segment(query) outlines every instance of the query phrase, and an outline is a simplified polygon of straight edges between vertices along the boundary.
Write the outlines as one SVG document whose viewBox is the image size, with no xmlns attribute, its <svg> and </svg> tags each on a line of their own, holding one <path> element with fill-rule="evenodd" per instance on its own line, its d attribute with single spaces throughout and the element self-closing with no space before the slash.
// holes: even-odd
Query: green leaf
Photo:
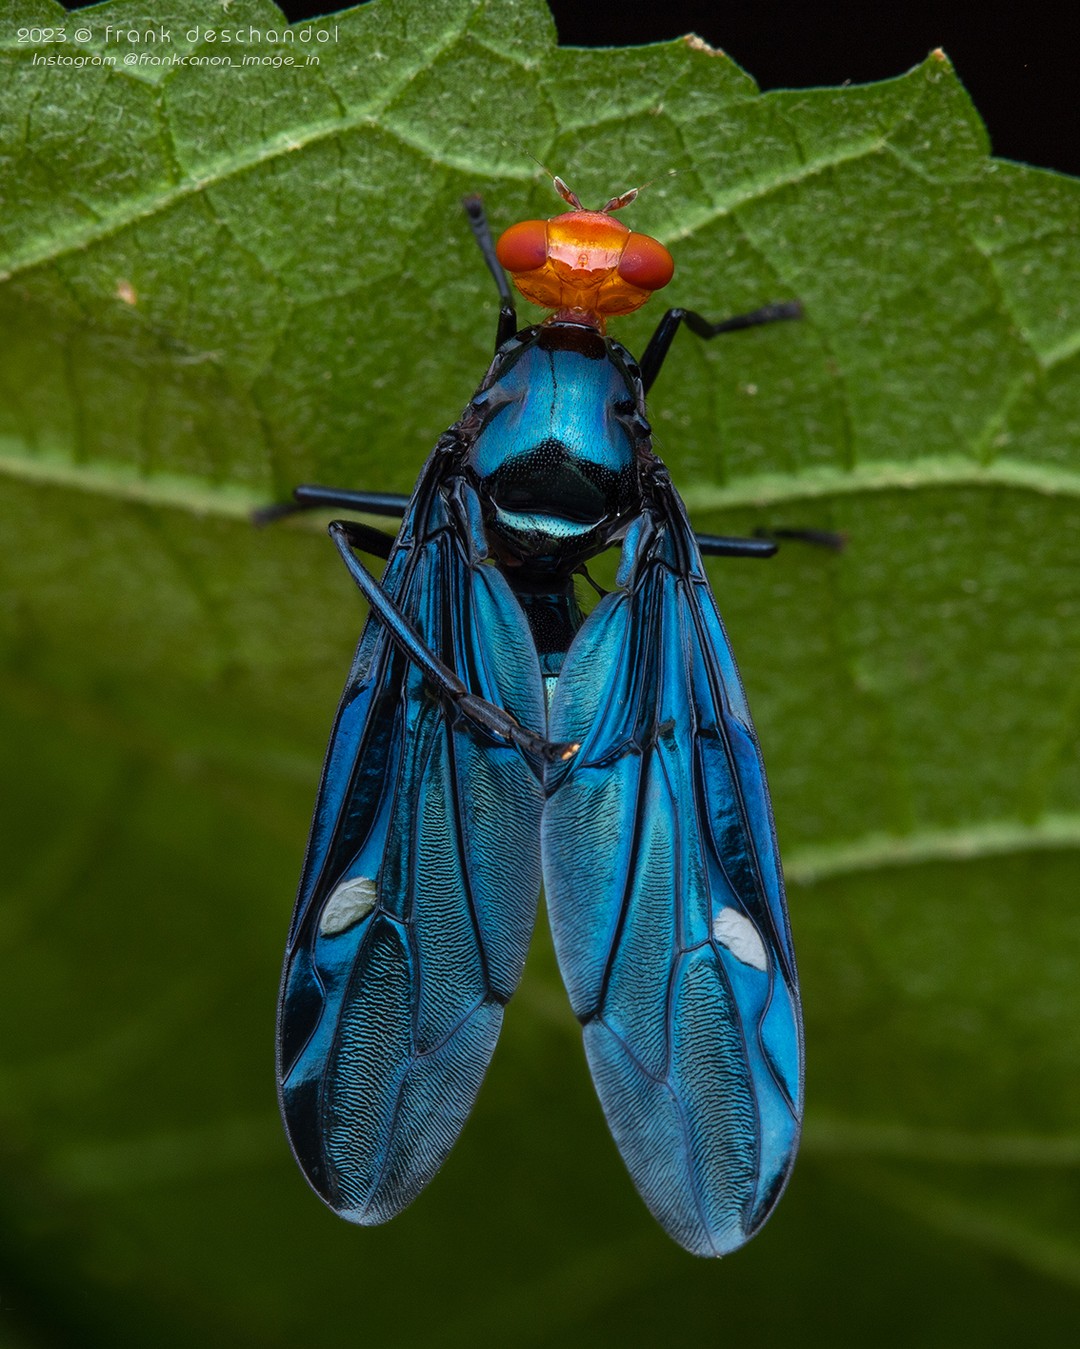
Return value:
<svg viewBox="0 0 1080 1349">
<path fill-rule="evenodd" d="M 14 0 L 0 42 L 0 462 L 4 947 L 0 1236 L 5 1324 L 13 1344 L 229 1345 L 668 1343 L 1056 1344 L 1080 1311 L 1080 921 L 1077 906 L 1080 678 L 1080 192 L 1074 180 L 991 159 L 981 123 L 940 52 L 904 77 L 869 87 L 759 94 L 749 76 L 695 39 L 623 51 L 560 51 L 541 0 L 385 0 L 297 27 L 288 47 L 273 4 L 108 3 L 69 16 L 48 0 Z M 805 1152 L 777 1217 L 747 1251 L 716 1265 L 692 1261 L 669 1243 L 638 1202 L 605 1132 L 543 932 L 476 1115 L 432 1190 L 387 1229 L 356 1231 L 321 1210 L 288 1158 L 273 1099 L 271 1046 L 277 970 L 325 738 L 362 615 L 350 581 L 315 525 L 251 529 L 245 513 L 303 480 L 407 491 L 432 443 L 466 403 L 489 358 L 497 302 L 457 203 L 479 189 L 497 228 L 557 206 L 528 153 L 557 169 L 588 202 L 652 179 L 632 223 L 670 243 L 679 264 L 670 299 L 718 317 L 796 295 L 806 319 L 702 344 L 682 334 L 651 402 L 657 442 L 701 529 L 739 533 L 761 524 L 843 530 L 843 556 L 791 544 L 768 566 L 719 561 L 712 570 L 770 766 L 804 984 L 809 1072 Z M 319 65 L 123 64 L 125 55 L 222 57 L 212 26 L 262 30 L 247 52 L 319 57 Z M 618 336 L 640 351 L 656 312 L 627 319 Z M 65 24 L 66 45 L 17 33 Z M 44 64 L 80 55 L 117 64 Z"/>
</svg>

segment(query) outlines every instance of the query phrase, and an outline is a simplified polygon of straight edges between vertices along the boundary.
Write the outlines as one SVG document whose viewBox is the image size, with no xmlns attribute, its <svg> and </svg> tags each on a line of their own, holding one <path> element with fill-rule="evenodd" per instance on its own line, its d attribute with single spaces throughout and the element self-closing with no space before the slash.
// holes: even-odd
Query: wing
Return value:
<svg viewBox="0 0 1080 1349">
<path fill-rule="evenodd" d="M 656 1219 L 687 1249 L 702 1255 L 721 1255 L 743 1244 L 763 1223 L 782 1191 L 794 1160 L 802 1109 L 802 1039 L 797 982 L 766 780 L 742 688 L 685 512 L 665 474 L 658 474 L 654 506 L 631 529 L 624 544 L 618 589 L 604 598 L 578 633 L 558 680 L 551 715 L 551 737 L 582 742 L 581 751 L 553 781 L 542 832 L 544 880 L 557 955 L 574 1009 L 582 1023 L 588 1060 L 607 1120 L 635 1183 Z"/>
<path fill-rule="evenodd" d="M 387 1220 L 409 1203 L 441 1165 L 472 1107 L 501 1025 L 503 1006 L 519 982 L 539 896 L 539 821 L 543 794 L 522 752 L 486 736 L 432 695 L 419 672 L 393 645 L 383 624 L 372 618 L 365 627 L 332 732 L 285 959 L 278 1018 L 278 1077 L 283 1117 L 295 1155 L 315 1191 L 344 1218 L 369 1225 Z M 420 478 L 383 578 L 383 586 L 426 642 L 474 692 L 513 712 L 524 725 L 542 729 L 546 715 L 537 655 L 522 612 L 498 570 L 482 564 L 483 538 L 476 498 L 458 481 L 455 494 L 444 480 L 446 455 L 436 450 Z"/>
</svg>

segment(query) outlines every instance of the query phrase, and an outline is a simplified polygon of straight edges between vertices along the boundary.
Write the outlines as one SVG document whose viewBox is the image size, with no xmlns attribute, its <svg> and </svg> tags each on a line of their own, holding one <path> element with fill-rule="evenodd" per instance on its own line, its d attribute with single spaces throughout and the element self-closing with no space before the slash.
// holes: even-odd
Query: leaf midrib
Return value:
<svg viewBox="0 0 1080 1349">
<path fill-rule="evenodd" d="M 690 511 L 700 514 L 896 491 L 909 492 L 957 487 L 1013 490 L 1060 498 L 1080 498 L 1080 473 L 1056 465 L 1001 458 L 985 466 L 961 456 L 925 456 L 911 462 L 865 461 L 851 468 L 816 467 L 794 475 L 771 473 L 742 476 L 727 486 L 689 485 L 680 489 Z M 228 519 L 245 519 L 254 509 L 269 504 L 265 492 L 236 483 L 213 484 L 195 476 L 162 473 L 147 476 L 124 464 L 104 462 L 77 464 L 60 455 L 27 455 L 21 451 L 21 441 L 0 438 L 0 478 L 55 486 L 131 502 Z"/>
</svg>

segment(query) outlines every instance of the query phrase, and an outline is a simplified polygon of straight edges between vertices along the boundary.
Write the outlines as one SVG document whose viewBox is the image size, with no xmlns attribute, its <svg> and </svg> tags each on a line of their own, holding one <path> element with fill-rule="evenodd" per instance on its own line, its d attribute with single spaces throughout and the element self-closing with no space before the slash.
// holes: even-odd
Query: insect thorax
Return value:
<svg viewBox="0 0 1080 1349">
<path fill-rule="evenodd" d="M 510 564 L 545 573 L 568 571 L 615 541 L 641 507 L 641 465 L 650 448 L 638 370 L 626 349 L 590 328 L 575 324 L 550 323 L 523 331 L 500 350 L 484 382 L 457 428 L 466 446 L 465 467 L 479 494 L 493 552 Z"/>
</svg>

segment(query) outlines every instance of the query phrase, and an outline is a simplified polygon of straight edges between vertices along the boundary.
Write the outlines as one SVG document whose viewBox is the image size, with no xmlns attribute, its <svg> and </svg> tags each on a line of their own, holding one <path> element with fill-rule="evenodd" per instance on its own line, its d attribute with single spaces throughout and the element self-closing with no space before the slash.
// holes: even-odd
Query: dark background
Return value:
<svg viewBox="0 0 1080 1349">
<path fill-rule="evenodd" d="M 657 0 L 648 6 L 584 3 L 580 0 L 549 0 L 563 46 L 621 46 L 661 41 L 693 32 L 731 56 L 765 89 L 865 83 L 900 75 L 940 46 L 948 53 L 987 125 L 995 155 L 1080 175 L 1080 25 L 1065 0 L 985 0 L 977 5 L 969 0 L 907 0 L 902 5 L 874 3 L 870 0 L 829 0 L 824 4 L 792 3 L 788 0 Z M 350 7 L 327 0 L 277 0 L 293 22 Z M 68 9 L 83 7 L 65 0 Z"/>
</svg>

